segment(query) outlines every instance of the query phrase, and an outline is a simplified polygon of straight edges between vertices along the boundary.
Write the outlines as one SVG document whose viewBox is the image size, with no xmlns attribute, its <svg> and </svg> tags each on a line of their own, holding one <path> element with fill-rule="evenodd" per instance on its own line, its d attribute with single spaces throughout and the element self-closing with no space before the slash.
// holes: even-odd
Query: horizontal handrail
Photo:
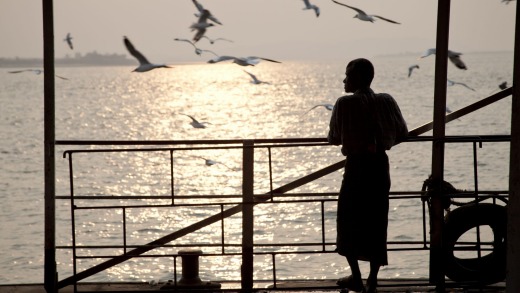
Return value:
<svg viewBox="0 0 520 293">
<path fill-rule="evenodd" d="M 214 145 L 237 144 L 241 145 L 244 140 L 242 139 L 226 139 L 224 140 L 144 140 L 138 141 L 138 145 L 190 145 L 201 144 Z M 136 140 L 57 140 L 55 145 L 136 145 Z M 256 144 L 279 143 L 312 143 L 327 142 L 326 138 L 279 138 L 275 139 L 255 139 L 252 141 Z"/>
<path fill-rule="evenodd" d="M 171 196 L 149 196 L 143 195 L 121 196 L 100 196 L 96 195 L 90 196 L 75 196 L 56 196 L 56 199 L 72 199 L 70 198 L 85 200 L 110 200 L 133 199 L 171 199 Z M 337 192 L 333 193 L 327 192 L 329 193 L 269 193 L 269 197 L 276 198 L 276 197 L 283 198 L 290 197 L 294 198 L 303 197 L 307 198 L 312 197 L 324 197 L 337 196 Z M 389 191 L 390 199 L 404 199 L 423 198 L 427 191 Z M 203 199 L 226 198 L 240 198 L 241 195 L 200 195 L 190 196 L 176 195 L 176 199 Z M 219 202 L 204 204 L 200 203 L 192 204 L 173 204 L 161 205 L 166 207 L 177 206 L 193 206 L 216 205 L 231 205 L 239 203 L 227 202 L 223 203 Z M 449 194 L 452 198 L 474 198 L 476 191 L 470 190 L 464 190 L 453 195 Z M 508 190 L 478 190 L 478 193 L 487 196 L 500 196 L 500 194 L 507 194 Z M 309 202 L 313 202 L 317 200 L 279 200 L 273 202 L 278 203 Z M 253 196 L 263 198 L 265 194 L 256 194 Z M 334 199 L 326 198 L 320 200 L 327 201 L 333 201 Z M 106 208 L 106 206 L 97 206 L 92 208 Z M 89 207 L 76 207 L 76 209 L 87 208 L 91 208 Z M 150 207 L 150 205 L 143 205 L 143 207 Z M 117 206 L 119 208 L 126 206 Z"/>
</svg>

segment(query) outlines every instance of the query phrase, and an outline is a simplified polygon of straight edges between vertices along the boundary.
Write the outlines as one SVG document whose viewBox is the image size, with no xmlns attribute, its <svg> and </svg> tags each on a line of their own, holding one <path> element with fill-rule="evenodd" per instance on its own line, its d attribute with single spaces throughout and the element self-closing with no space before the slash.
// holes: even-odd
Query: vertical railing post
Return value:
<svg viewBox="0 0 520 293">
<path fill-rule="evenodd" d="M 444 292 L 445 281 L 444 277 L 443 250 L 443 236 L 444 216 L 442 204 L 442 185 L 444 170 L 445 132 L 446 94 L 446 88 L 448 57 L 449 27 L 450 13 L 450 0 L 438 0 L 438 6 L 436 50 L 435 73 L 433 129 L 432 160 L 432 178 L 435 186 L 431 201 L 431 209 L 430 213 L 431 225 L 430 274 L 430 282 L 434 283 L 437 287 L 437 292 Z"/>
<path fill-rule="evenodd" d="M 251 140 L 244 140 L 243 145 L 243 184 L 242 189 L 243 193 L 242 216 L 242 255 L 241 278 L 241 284 L 242 292 L 251 292 L 253 287 L 253 221 L 254 183 L 254 142 Z"/>
<path fill-rule="evenodd" d="M 57 292 L 56 244 L 55 237 L 56 232 L 55 219 L 55 133 L 55 112 L 54 47 L 53 0 L 42 0 L 43 24 L 43 30 L 44 82 L 44 180 L 45 184 L 44 191 L 44 207 L 45 217 L 44 224 L 45 228 L 44 237 L 44 285 L 46 292 Z"/>
</svg>

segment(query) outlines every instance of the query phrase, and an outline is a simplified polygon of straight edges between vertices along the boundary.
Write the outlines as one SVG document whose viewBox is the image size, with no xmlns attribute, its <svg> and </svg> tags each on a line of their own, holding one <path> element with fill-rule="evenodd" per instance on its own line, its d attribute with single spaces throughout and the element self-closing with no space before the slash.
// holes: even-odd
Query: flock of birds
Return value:
<svg viewBox="0 0 520 293">
<path fill-rule="evenodd" d="M 448 49 L 447 55 L 449 60 L 458 68 L 463 70 L 467 70 L 467 67 L 460 57 L 463 53 L 456 52 L 449 50 Z M 462 86 L 470 90 L 475 91 L 475 89 L 471 88 L 471 87 L 464 83 L 455 81 L 448 79 L 447 80 L 447 86 L 461 85 Z M 436 53 L 436 49 L 434 48 L 430 48 L 425 51 L 420 57 L 420 58 L 424 58 L 434 54 Z M 420 68 L 418 64 L 414 64 L 408 67 L 408 77 L 411 77 L 413 71 Z"/>
<path fill-rule="evenodd" d="M 199 40 L 206 39 L 212 44 L 218 41 L 231 42 L 234 41 L 224 38 L 218 38 L 212 39 L 205 35 L 208 29 L 214 26 L 223 24 L 213 14 L 196 0 L 192 0 L 196 10 L 197 21 L 188 26 L 194 34 L 192 40 L 181 38 L 174 38 L 174 41 L 181 42 L 191 45 L 194 49 L 195 54 L 200 56 L 204 53 L 211 53 L 214 57 L 206 62 L 211 64 L 225 61 L 229 61 L 240 66 L 254 66 L 258 64 L 262 61 L 266 61 L 276 63 L 282 63 L 279 61 L 267 58 L 254 56 L 240 57 L 225 55 L 221 56 L 211 50 L 201 49 L 196 45 Z M 139 64 L 133 71 L 142 73 L 161 68 L 172 68 L 171 66 L 164 64 L 151 63 L 141 52 L 136 49 L 128 37 L 124 36 L 123 41 L 128 52 L 137 60 Z M 399 25 L 401 23 L 382 16 L 368 13 L 359 8 L 351 6 L 336 0 L 330 0 L 334 3 L 342 7 L 349 8 L 355 12 L 354 18 L 364 21 L 372 23 L 377 20 L 382 20 L 390 23 Z M 462 53 L 448 50 L 448 58 L 451 63 L 461 70 L 468 70 L 466 65 L 461 58 Z M 317 18 L 320 16 L 320 8 L 308 0 L 303 0 L 304 5 L 303 10 L 313 10 Z M 179 113 L 182 115 L 189 117 L 194 128 L 206 128 L 209 122 L 199 121 L 192 116 Z M 269 82 L 263 81 L 249 71 L 243 70 L 251 79 L 251 83 L 256 84 L 270 84 Z M 447 79 L 447 86 L 460 85 L 472 91 L 476 90 L 464 83 Z M 304 113 L 305 114 L 314 109 L 321 107 L 331 111 L 334 105 L 325 103 L 316 105 L 311 108 Z M 73 38 L 69 32 L 63 40 L 71 50 L 75 49 L 72 42 Z M 41 74 L 44 70 L 36 69 L 24 69 L 26 70 L 8 71 L 11 73 L 32 72 L 36 74 Z M 430 48 L 423 53 L 418 59 L 425 58 L 436 53 L 436 48 Z M 414 64 L 408 67 L 408 77 L 410 78 L 413 72 L 420 68 L 418 64 Z M 499 85 L 499 89 L 504 90 L 507 86 L 507 82 L 504 82 Z M 508 4 L 513 0 L 502 0 L 503 3 Z M 56 75 L 59 78 L 66 80 L 68 78 Z M 212 165 L 206 160 L 206 165 Z"/>
<path fill-rule="evenodd" d="M 232 42 L 231 40 L 221 38 L 213 40 L 204 35 L 208 28 L 216 24 L 223 25 L 209 10 L 204 8 L 197 0 L 192 0 L 197 10 L 196 15 L 199 19 L 190 26 L 191 30 L 196 32 L 192 40 L 181 38 L 176 38 L 173 40 L 187 43 L 194 47 L 196 54 L 200 56 L 202 53 L 207 52 L 213 54 L 214 58 L 210 59 L 207 63 L 216 63 L 224 61 L 232 60 L 232 62 L 241 66 L 252 66 L 256 65 L 262 60 L 277 63 L 282 63 L 272 59 L 254 56 L 243 57 L 227 56 L 220 56 L 213 51 L 199 48 L 196 44 L 201 38 L 207 38 L 212 44 L 217 40 Z M 170 68 L 170 66 L 163 64 L 155 64 L 150 62 L 138 51 L 134 47 L 128 38 L 125 35 L 124 40 L 125 46 L 131 55 L 138 60 L 139 66 L 133 70 L 136 72 L 144 72 L 159 68 Z M 369 14 L 360 9 L 335 0 L 332 0 L 332 2 L 344 7 L 350 8 L 356 12 L 354 17 L 362 21 L 374 22 L 377 18 L 391 23 L 400 24 L 400 23 L 382 16 L 373 14 Z M 463 53 L 448 50 L 448 59 L 458 68 L 466 71 L 467 67 L 460 57 Z M 313 10 L 318 18 L 320 14 L 320 8 L 309 1 L 311 0 L 303 0 L 305 5 L 304 10 Z M 244 70 L 251 78 L 251 83 L 255 84 L 268 83 L 260 80 L 252 73 Z M 473 91 L 474 89 L 463 83 L 450 80 L 447 80 L 447 86 L 461 85 Z M 430 48 L 423 53 L 419 58 L 424 58 L 436 53 L 436 48 Z M 415 64 L 409 67 L 408 72 L 408 77 L 410 77 L 414 69 L 419 69 L 419 65 Z M 70 41 L 70 34 L 68 34 L 66 40 L 72 48 Z"/>
<path fill-rule="evenodd" d="M 216 56 L 207 62 L 210 63 L 216 63 L 224 61 L 232 60 L 232 62 L 242 66 L 253 66 L 258 64 L 261 60 L 278 63 L 282 63 L 272 59 L 254 56 L 243 57 L 227 56 L 221 56 L 210 50 L 205 50 L 197 47 L 196 42 L 203 38 L 207 38 L 212 45 L 217 40 L 232 42 L 233 41 L 224 38 L 220 38 L 213 40 L 205 36 L 207 29 L 217 24 L 222 25 L 222 23 L 207 9 L 196 0 L 192 0 L 197 10 L 195 14 L 199 19 L 191 25 L 190 29 L 196 33 L 191 40 L 180 38 L 175 38 L 174 40 L 188 43 L 195 48 L 195 54 L 200 55 L 204 52 L 208 52 Z M 150 62 L 138 51 L 135 48 L 125 35 L 124 42 L 126 47 L 130 54 L 139 61 L 139 66 L 133 71 L 138 72 L 144 72 L 159 68 L 171 68 L 164 64 L 155 64 Z M 367 14 L 361 9 L 333 0 L 332 1 L 337 4 L 352 9 L 358 13 L 354 17 L 364 21 L 374 22 L 376 18 L 384 20 L 392 23 L 399 24 L 398 22 L 383 17 L 378 15 Z M 318 6 L 310 3 L 310 0 L 303 0 L 305 5 L 304 10 L 314 10 L 317 17 L 321 14 Z M 252 77 L 253 83 L 257 84 L 261 83 L 255 76 L 248 72 L 247 73 Z M 69 34 L 66 40 L 70 40 Z"/>
</svg>

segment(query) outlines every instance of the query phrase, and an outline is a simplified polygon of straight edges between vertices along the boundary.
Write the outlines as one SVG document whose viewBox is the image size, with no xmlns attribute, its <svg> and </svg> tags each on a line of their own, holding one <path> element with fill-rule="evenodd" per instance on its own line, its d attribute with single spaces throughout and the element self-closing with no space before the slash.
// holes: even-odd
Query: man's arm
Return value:
<svg viewBox="0 0 520 293">
<path fill-rule="evenodd" d="M 395 113 L 394 117 L 396 118 L 394 124 L 395 122 L 396 136 L 396 140 L 395 144 L 397 144 L 407 139 L 408 134 L 408 130 L 406 122 L 403 117 L 399 107 L 396 101 L 394 99 L 393 101 L 395 108 Z"/>
<path fill-rule="evenodd" d="M 339 108 L 339 99 L 338 99 L 335 104 L 333 108 L 329 125 L 329 132 L 327 138 L 328 142 L 334 145 L 340 145 L 341 143 L 341 134 L 342 126 Z"/>
<path fill-rule="evenodd" d="M 400 132 L 398 133 L 397 140 L 399 143 L 406 140 L 408 136 L 409 131 L 408 130 L 406 123 L 403 119 L 402 121 L 401 128 L 400 127 Z"/>
</svg>

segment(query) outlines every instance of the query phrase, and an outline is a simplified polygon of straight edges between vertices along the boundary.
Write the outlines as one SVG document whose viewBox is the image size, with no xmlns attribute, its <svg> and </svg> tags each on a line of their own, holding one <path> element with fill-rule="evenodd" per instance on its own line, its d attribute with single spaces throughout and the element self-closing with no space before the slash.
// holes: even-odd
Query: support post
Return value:
<svg viewBox="0 0 520 293">
<path fill-rule="evenodd" d="M 513 84 L 511 122 L 510 164 L 509 185 L 508 219 L 507 236 L 507 253 L 506 288 L 506 293 L 520 292 L 520 228 L 518 224 L 520 223 L 520 73 L 517 71 L 520 70 L 520 6 L 517 2 L 516 11 L 515 38 L 514 53 Z"/>
<path fill-rule="evenodd" d="M 243 187 L 242 222 L 242 255 L 241 278 L 241 284 L 242 292 L 252 292 L 253 284 L 253 230 L 254 226 L 253 222 L 254 192 L 254 144 L 253 140 L 245 140 L 243 144 Z"/>
<path fill-rule="evenodd" d="M 446 83 L 447 77 L 449 30 L 450 8 L 450 0 L 438 0 L 437 32 L 436 47 L 434 101 L 433 126 L 432 165 L 432 178 L 435 186 L 431 201 L 431 209 L 430 213 L 431 227 L 430 238 L 431 238 L 430 261 L 430 282 L 436 285 L 438 292 L 443 292 L 445 287 L 444 272 L 442 260 L 443 246 L 443 234 L 444 216 L 442 204 L 442 190 L 441 186 L 443 179 L 444 164 L 445 128 L 446 94 Z"/>
<path fill-rule="evenodd" d="M 44 211 L 45 217 L 44 224 L 45 228 L 44 241 L 44 286 L 47 293 L 57 292 L 57 277 L 55 239 L 55 136 L 55 82 L 54 78 L 55 74 L 54 65 L 54 40 L 53 17 L 53 0 L 42 0 L 43 20 L 43 38 L 44 42 L 43 46 L 44 66 L 44 181 L 45 185 L 44 190 Z"/>
</svg>

